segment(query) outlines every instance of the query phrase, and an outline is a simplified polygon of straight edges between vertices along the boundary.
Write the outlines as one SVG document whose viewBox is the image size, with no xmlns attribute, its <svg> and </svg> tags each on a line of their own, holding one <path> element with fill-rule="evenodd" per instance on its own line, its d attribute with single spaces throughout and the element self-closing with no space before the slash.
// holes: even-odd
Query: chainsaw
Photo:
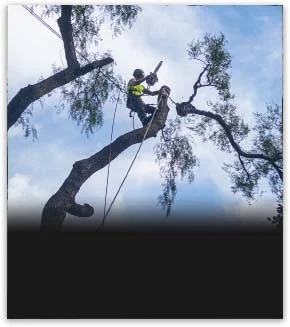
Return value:
<svg viewBox="0 0 290 327">
<path fill-rule="evenodd" d="M 156 68 L 155 69 L 153 73 L 149 73 L 151 74 L 146 78 L 146 82 L 148 85 L 148 87 L 153 86 L 157 81 L 158 83 L 158 80 L 157 73 L 161 66 L 163 62 L 164 61 L 160 61 Z"/>
</svg>

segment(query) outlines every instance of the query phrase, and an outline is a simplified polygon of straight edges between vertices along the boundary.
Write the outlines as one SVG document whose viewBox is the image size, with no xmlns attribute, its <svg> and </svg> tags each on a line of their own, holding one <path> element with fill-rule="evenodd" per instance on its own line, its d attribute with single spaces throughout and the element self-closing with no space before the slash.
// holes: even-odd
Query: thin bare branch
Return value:
<svg viewBox="0 0 290 327">
<path fill-rule="evenodd" d="M 190 97 L 188 102 L 186 103 L 191 103 L 195 97 L 197 93 L 198 88 L 202 87 L 200 82 L 203 75 L 208 69 L 210 65 L 208 64 L 207 64 L 199 75 L 198 78 L 195 83 L 193 87 L 194 91 L 194 92 Z"/>
</svg>

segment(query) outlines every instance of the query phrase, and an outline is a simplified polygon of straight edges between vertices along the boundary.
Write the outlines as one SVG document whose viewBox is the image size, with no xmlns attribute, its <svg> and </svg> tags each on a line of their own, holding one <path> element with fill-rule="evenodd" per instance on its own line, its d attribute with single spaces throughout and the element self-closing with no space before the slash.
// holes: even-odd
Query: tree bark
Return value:
<svg viewBox="0 0 290 327">
<path fill-rule="evenodd" d="M 64 45 L 65 54 L 68 67 L 78 67 L 79 65 L 76 54 L 73 38 L 72 31 L 73 33 L 73 28 L 71 22 L 72 6 L 70 5 L 62 5 L 61 8 L 61 16 L 57 21 L 62 37 Z"/>
<path fill-rule="evenodd" d="M 109 161 L 109 154 L 110 152 L 111 161 L 118 157 L 121 153 L 131 146 L 142 142 L 148 126 L 143 127 L 119 136 L 115 141 L 108 145 L 98 152 L 88 158 L 75 162 L 69 175 L 60 188 L 48 201 L 45 205 L 42 213 L 41 230 L 50 231 L 60 230 L 67 213 L 69 213 L 81 217 L 88 217 L 92 215 L 94 210 L 89 204 L 80 205 L 75 202 L 75 198 L 82 185 L 86 182 L 86 180 L 96 172 L 108 165 Z M 167 103 L 167 96 L 164 94 L 158 97 L 159 106 L 156 114 L 146 135 L 144 140 L 152 137 L 156 137 L 157 133 L 164 128 L 169 110 Z"/>
<path fill-rule="evenodd" d="M 40 98 L 44 95 L 61 86 L 66 84 L 79 77 L 97 68 L 100 68 L 113 62 L 112 58 L 109 57 L 104 59 L 95 61 L 88 64 L 82 67 L 76 67 L 68 68 L 59 72 L 40 82 L 23 88 L 15 95 L 8 105 L 8 129 L 15 124 L 21 115 L 29 105 Z"/>
</svg>

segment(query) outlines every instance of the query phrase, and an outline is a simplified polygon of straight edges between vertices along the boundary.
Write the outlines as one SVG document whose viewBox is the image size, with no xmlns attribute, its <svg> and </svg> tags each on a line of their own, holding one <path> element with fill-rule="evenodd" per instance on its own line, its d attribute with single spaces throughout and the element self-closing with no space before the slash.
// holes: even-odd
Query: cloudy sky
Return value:
<svg viewBox="0 0 290 327">
<path fill-rule="evenodd" d="M 277 6 L 213 6 L 145 5 L 132 29 L 125 31 L 119 38 L 112 38 L 110 30 L 105 25 L 102 31 L 103 40 L 97 51 L 111 49 L 116 65 L 116 71 L 128 82 L 135 67 L 141 68 L 147 73 L 153 70 L 159 61 L 163 60 L 156 89 L 165 83 L 171 87 L 171 97 L 178 102 L 187 99 L 191 94 L 193 84 L 202 66 L 189 60 L 186 52 L 188 43 L 192 40 L 201 37 L 206 33 L 224 34 L 228 41 L 228 49 L 232 56 L 232 88 L 239 113 L 249 125 L 253 124 L 253 112 L 264 111 L 266 103 L 281 103 L 282 91 L 282 8 Z M 67 110 L 58 115 L 55 108 L 59 106 L 59 95 L 55 94 L 49 98 L 45 98 L 42 106 L 38 103 L 34 104 L 32 121 L 38 131 L 38 139 L 33 143 L 31 138 L 25 140 L 21 127 L 12 127 L 8 134 L 8 183 L 9 199 L 8 204 L 9 216 L 14 217 L 20 212 L 34 210 L 39 213 L 37 223 L 39 223 L 42 208 L 50 196 L 57 191 L 68 174 L 74 162 L 92 155 L 109 143 L 114 104 L 109 103 L 104 106 L 104 123 L 102 128 L 88 139 L 77 124 L 68 118 Z M 193 214 L 206 207 L 212 212 L 227 213 L 241 225 L 250 224 L 244 213 L 262 212 L 262 217 L 273 214 L 276 206 L 276 200 L 269 190 L 266 183 L 262 184 L 265 194 L 250 206 L 245 198 L 230 191 L 230 179 L 222 169 L 223 162 L 231 163 L 235 155 L 222 153 L 209 143 L 203 143 L 196 137 L 192 144 L 194 152 L 200 160 L 200 165 L 195 170 L 195 181 L 191 184 L 178 180 L 178 192 L 171 216 L 165 218 L 165 213 L 156 203 L 161 190 L 161 180 L 152 147 L 159 141 L 159 137 L 146 141 L 107 219 L 108 225 L 118 222 L 118 212 L 132 212 L 131 224 L 139 224 L 137 212 L 151 212 L 152 222 L 167 224 L 176 222 L 184 211 L 191 214 L 181 216 L 189 220 L 200 219 Z M 20 88 L 37 82 L 41 76 L 47 77 L 51 74 L 53 63 L 61 67 L 65 62 L 62 42 L 23 8 L 17 4 L 8 7 L 8 101 L 12 98 Z M 83 185 L 77 197 L 79 203 L 86 202 L 94 206 L 96 213 L 93 217 L 81 221 L 75 217 L 69 216 L 64 225 L 78 226 L 83 222 L 95 229 L 102 217 L 107 168 L 98 172 Z M 111 163 L 108 203 L 112 200 L 129 166 L 138 146 L 133 146 Z M 132 129 L 132 121 L 128 115 L 128 110 L 123 104 L 118 107 L 114 138 Z M 201 91 L 195 104 L 198 108 L 203 109 L 207 100 L 215 99 L 215 91 Z M 168 118 L 175 118 L 174 106 L 170 104 L 171 110 Z M 57 23 L 53 20 L 46 21 L 58 31 Z M 268 224 L 264 217 L 263 223 Z"/>
</svg>

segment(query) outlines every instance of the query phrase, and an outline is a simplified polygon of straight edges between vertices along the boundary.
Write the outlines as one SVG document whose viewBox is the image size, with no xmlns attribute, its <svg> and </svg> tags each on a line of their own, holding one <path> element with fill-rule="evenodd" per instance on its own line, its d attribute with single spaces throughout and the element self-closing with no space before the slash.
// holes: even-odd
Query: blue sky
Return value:
<svg viewBox="0 0 290 327">
<path fill-rule="evenodd" d="M 176 101 L 187 99 L 191 94 L 193 83 L 201 69 L 200 65 L 189 60 L 186 53 L 188 42 L 207 33 L 224 33 L 229 42 L 228 48 L 232 55 L 232 90 L 235 94 L 239 112 L 250 125 L 254 122 L 252 112 L 263 111 L 267 102 L 281 103 L 282 91 L 282 16 L 281 7 L 273 6 L 202 6 L 188 7 L 176 5 L 162 6 L 146 5 L 131 30 L 126 31 L 118 38 L 112 39 L 110 31 L 104 25 L 103 40 L 98 49 L 110 49 L 117 64 L 116 70 L 128 82 L 135 67 L 141 67 L 147 72 L 151 71 L 159 61 L 163 60 L 156 89 L 165 83 L 172 88 L 171 96 Z M 37 102 L 34 106 L 32 121 L 38 130 L 38 139 L 33 143 L 31 139 L 25 139 L 21 128 L 11 128 L 8 134 L 8 168 L 9 212 L 14 213 L 35 207 L 40 217 L 42 207 L 50 196 L 58 189 L 66 177 L 75 161 L 87 157 L 100 150 L 109 140 L 114 104 L 109 103 L 104 106 L 104 126 L 88 139 L 74 121 L 68 119 L 67 110 L 57 115 L 54 107 L 59 105 L 59 96 L 56 92 L 51 98 L 45 98 L 43 108 Z M 185 209 L 190 213 L 205 207 L 217 212 L 230 213 L 234 220 L 240 221 L 244 213 L 256 211 L 270 215 L 275 211 L 276 203 L 275 197 L 270 193 L 266 184 L 263 188 L 265 194 L 249 207 L 247 201 L 238 194 L 234 195 L 230 190 L 230 180 L 221 167 L 224 161 L 229 163 L 234 160 L 234 155 L 222 153 L 210 144 L 202 143 L 199 138 L 194 139 L 193 149 L 201 163 L 195 170 L 195 180 L 191 185 L 184 182 L 178 182 L 178 192 L 171 216 L 165 219 L 163 210 L 156 206 L 162 182 L 152 149 L 159 137 L 145 142 L 140 154 L 106 222 L 112 225 L 117 219 L 117 213 L 135 210 L 132 204 L 137 204 L 140 210 L 156 210 L 154 217 L 161 222 L 178 220 L 179 213 Z M 45 77 L 50 75 L 52 64 L 61 65 L 64 57 L 61 41 L 20 6 L 10 6 L 8 13 L 8 66 L 9 100 L 21 87 L 37 82 L 41 75 Z M 103 211 L 106 169 L 102 169 L 86 182 L 79 193 L 77 199 L 80 203 L 87 202 L 96 208 L 96 215 L 86 220 L 86 224 L 93 228 L 97 225 L 101 218 L 99 211 Z M 117 158 L 111 165 L 109 192 L 109 202 L 113 197 L 135 153 L 137 146 L 133 146 Z M 132 123 L 124 104 L 118 107 L 115 131 L 115 137 L 132 129 Z M 201 91 L 195 106 L 202 109 L 207 101 L 216 97 L 215 91 Z M 66 224 L 80 225 L 80 220 L 69 216 Z M 175 117 L 175 109 L 171 104 L 170 119 Z M 47 21 L 57 30 L 55 21 Z"/>
</svg>

